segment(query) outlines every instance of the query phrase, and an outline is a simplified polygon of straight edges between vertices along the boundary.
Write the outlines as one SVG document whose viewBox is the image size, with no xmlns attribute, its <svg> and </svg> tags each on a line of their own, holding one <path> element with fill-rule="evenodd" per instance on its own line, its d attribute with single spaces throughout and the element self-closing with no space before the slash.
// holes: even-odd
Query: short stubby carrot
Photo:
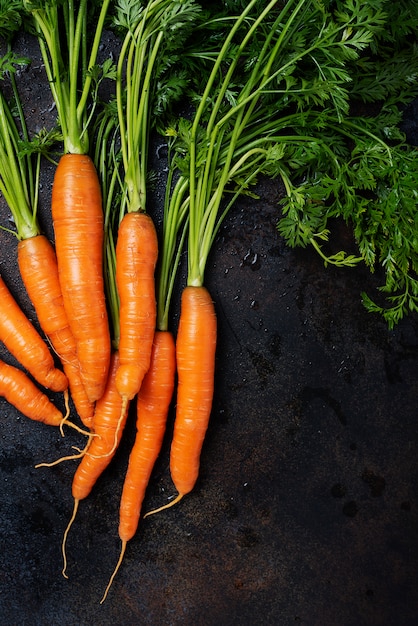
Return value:
<svg viewBox="0 0 418 626">
<path fill-rule="evenodd" d="M 24 372 L 19 369 L 0 360 L 0 395 L 4 398 L 24 415 L 32 420 L 53 426 L 60 426 L 63 421 L 63 414 L 37 386 L 32 381 Z"/>
<path fill-rule="evenodd" d="M 106 383 L 110 359 L 110 335 L 104 289 L 103 262 L 104 219 L 102 207 L 101 191 L 98 176 L 92 160 L 87 155 L 75 154 L 65 154 L 60 158 L 55 175 L 52 191 L 52 212 L 59 277 L 65 308 L 70 326 L 76 342 L 81 374 L 89 401 L 94 402 L 102 396 Z"/>
<path fill-rule="evenodd" d="M 94 410 L 94 405 L 88 399 L 81 377 L 75 340 L 69 325 L 68 318 L 65 310 L 58 273 L 58 267 L 55 251 L 50 241 L 43 235 L 38 235 L 20 241 L 17 248 L 20 273 L 28 295 L 35 309 L 40 326 L 47 337 L 60 360 L 68 380 L 71 396 L 78 414 L 86 427 L 91 427 Z"/>
<path fill-rule="evenodd" d="M 121 396 L 131 400 L 139 391 L 143 378 L 149 367 L 156 320 L 155 269 L 158 253 L 158 239 L 153 221 L 146 213 L 134 212 L 125 215 L 120 223 L 116 247 L 116 280 L 120 303 L 120 328 L 119 351 L 120 364 L 116 379 L 116 385 Z"/>
<path fill-rule="evenodd" d="M 217 333 L 216 315 L 212 299 L 207 289 L 202 286 L 186 286 L 182 293 L 180 318 L 176 344 L 176 353 L 178 380 L 176 413 L 170 455 L 170 470 L 172 479 L 180 497 L 190 492 L 193 488 L 198 477 L 201 451 L 208 425 L 213 401 L 215 360 Z"/>
<path fill-rule="evenodd" d="M 46 343 L 34 326 L 22 310 L 1 277 L 0 278 L 0 339 L 19 362 L 41 385 L 53 391 L 60 392 L 65 391 L 68 387 L 68 381 L 65 373 L 56 368 L 52 355 Z"/>
<path fill-rule="evenodd" d="M 39 389 L 25 373 L 21 370 L 0 360 L 0 396 L 2 396 L 22 414 L 32 420 L 51 426 L 56 426 L 62 428 L 63 425 L 67 425 L 78 432 L 86 435 L 90 434 L 69 420 L 62 413 L 53 403 L 44 392 Z"/>
</svg>

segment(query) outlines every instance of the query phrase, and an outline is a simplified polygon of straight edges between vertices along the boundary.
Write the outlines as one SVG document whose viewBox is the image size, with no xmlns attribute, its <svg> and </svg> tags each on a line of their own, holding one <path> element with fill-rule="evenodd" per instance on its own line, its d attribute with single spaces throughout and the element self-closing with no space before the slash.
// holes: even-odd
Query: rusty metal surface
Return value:
<svg viewBox="0 0 418 626">
<path fill-rule="evenodd" d="M 275 230 L 280 189 L 270 181 L 259 184 L 260 201 L 241 200 L 224 225 L 208 262 L 207 283 L 215 301 L 219 324 L 216 388 L 212 418 L 203 451 L 200 477 L 195 490 L 176 507 L 142 521 L 105 604 L 98 604 L 120 551 L 117 533 L 119 499 L 135 424 L 130 419 L 120 450 L 88 499 L 82 502 L 68 541 L 68 581 L 62 577 L 61 538 L 72 510 L 71 481 L 75 466 L 71 461 L 52 468 L 34 468 L 36 463 L 58 457 L 83 444 L 81 436 L 67 432 L 63 440 L 57 431 L 22 418 L 1 398 L 0 497 L 0 623 L 9 626 L 140 626 L 290 625 L 317 626 L 412 626 L 418 623 L 418 522 L 417 463 L 418 321 L 415 315 L 390 332 L 382 320 L 365 312 L 360 301 L 360 289 L 373 289 L 378 280 L 362 268 L 346 270 L 326 269 L 312 251 L 285 249 Z M 10 234 L 0 231 L 0 270 L 26 312 L 34 315 L 20 283 L 16 263 L 16 242 Z M 149 486 L 145 510 L 160 505 L 173 491 L 168 472 L 169 433 Z M 24 95 L 41 125 L 49 114 L 51 99 L 39 80 L 40 67 L 31 66 Z M 42 194 L 44 228 L 52 236 L 47 210 L 53 166 L 45 170 Z M 1 224 L 7 219 L 7 212 L 1 204 Z M 417 133 L 411 114 L 409 131 Z M 155 206 L 162 196 L 157 185 Z"/>
</svg>

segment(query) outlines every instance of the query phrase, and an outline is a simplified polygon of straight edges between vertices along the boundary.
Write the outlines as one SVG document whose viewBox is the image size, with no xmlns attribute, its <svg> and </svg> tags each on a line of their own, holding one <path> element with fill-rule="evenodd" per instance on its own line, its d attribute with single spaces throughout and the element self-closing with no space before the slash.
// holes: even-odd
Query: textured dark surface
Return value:
<svg viewBox="0 0 418 626">
<path fill-rule="evenodd" d="M 381 319 L 365 312 L 360 301 L 360 290 L 372 291 L 379 280 L 363 268 L 344 270 L 326 269 L 312 251 L 285 249 L 275 229 L 280 188 L 270 182 L 259 184 L 260 201 L 242 199 L 224 224 L 209 261 L 206 281 L 215 301 L 219 323 L 216 391 L 212 418 L 202 456 L 201 473 L 196 489 L 176 507 L 143 521 L 127 550 L 125 560 L 105 604 L 98 604 L 119 552 L 117 533 L 119 498 L 134 428 L 132 418 L 116 457 L 87 500 L 82 502 L 68 541 L 68 581 L 61 576 L 61 538 L 72 510 L 71 481 L 75 466 L 71 461 L 52 468 L 34 469 L 34 464 L 70 453 L 72 445 L 83 446 L 83 438 L 68 432 L 63 440 L 57 431 L 22 418 L 1 398 L 0 495 L 0 621 L 7 626 L 79 626 L 194 625 L 412 626 L 418 624 L 418 520 L 417 465 L 418 319 L 413 315 L 390 332 Z M 47 124 L 54 114 L 48 89 L 43 85 L 41 63 L 28 69 L 23 96 L 32 113 L 34 126 Z M 34 313 L 23 291 L 16 267 L 16 240 L 9 234 L 0 230 L 0 271 L 28 314 Z M 149 487 L 145 510 L 161 505 L 173 491 L 168 472 L 169 433 Z M 47 213 L 53 166 L 45 167 L 41 217 L 47 234 L 53 238 Z M 413 106 L 408 113 L 408 133 L 417 140 Z M 162 202 L 163 167 L 154 196 L 155 208 Z M 7 223 L 8 213 L 1 203 L 1 224 Z"/>
</svg>

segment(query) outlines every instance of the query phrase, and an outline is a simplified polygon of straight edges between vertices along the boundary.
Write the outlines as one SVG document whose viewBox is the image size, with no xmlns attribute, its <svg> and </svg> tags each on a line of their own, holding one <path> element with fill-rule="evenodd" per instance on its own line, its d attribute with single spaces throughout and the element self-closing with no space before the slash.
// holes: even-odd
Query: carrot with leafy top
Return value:
<svg viewBox="0 0 418 626">
<path fill-rule="evenodd" d="M 103 276 L 103 214 L 100 184 L 92 159 L 88 156 L 89 144 L 89 127 L 97 103 L 98 73 L 91 70 L 95 66 L 105 20 L 110 0 L 92 8 L 90 29 L 87 28 L 87 14 L 89 7 L 87 0 L 82 0 L 76 5 L 72 0 L 42 4 L 25 0 L 25 5 L 32 14 L 47 76 L 56 107 L 64 145 L 64 153 L 57 166 L 52 189 L 52 214 L 60 283 L 69 324 L 76 342 L 81 375 L 89 401 L 93 403 L 101 397 L 105 388 L 110 359 L 110 339 Z M 100 80 L 112 71 L 112 64 L 104 62 Z M 86 47 L 91 42 L 89 55 Z M 64 32 L 65 42 L 61 40 Z M 96 18 L 96 7 L 99 12 Z"/>
<path fill-rule="evenodd" d="M 157 281 L 157 319 L 149 368 L 143 379 L 137 398 L 136 423 L 136 434 L 134 444 L 131 450 L 120 501 L 119 524 L 119 537 L 121 541 L 121 549 L 119 558 L 103 595 L 101 603 L 105 600 L 115 577 L 122 563 L 128 542 L 134 537 L 140 520 L 142 505 L 154 465 L 160 453 L 165 432 L 169 408 L 173 398 L 176 370 L 176 353 L 174 337 L 169 328 L 169 312 L 172 293 L 187 230 L 187 211 L 188 201 L 185 197 L 188 188 L 187 181 L 178 176 L 172 195 L 167 191 L 172 189 L 173 176 L 175 169 L 171 162 L 168 173 L 167 188 L 164 204 L 163 229 L 161 241 Z"/>
<path fill-rule="evenodd" d="M 50 142 L 54 141 L 55 134 L 52 130 L 48 133 L 41 131 L 30 141 L 16 83 L 14 69 L 21 61 L 11 53 L 7 54 L 9 72 L 4 78 L 9 80 L 12 90 L 14 116 L 8 103 L 0 91 L 0 154 L 2 165 L 0 173 L 0 188 L 12 214 L 16 228 L 15 235 L 19 241 L 17 248 L 17 256 L 21 276 L 27 292 L 36 312 L 39 324 L 60 360 L 68 380 L 70 392 L 78 413 L 85 425 L 90 426 L 93 413 L 93 405 L 89 403 L 81 380 L 74 338 L 69 327 L 68 320 L 65 310 L 59 281 L 56 255 L 52 244 L 41 232 L 37 217 L 40 164 L 41 156 L 47 153 Z M 20 148 L 22 142 L 25 147 L 24 152 Z"/>
<path fill-rule="evenodd" d="M 205 270 L 210 250 L 223 220 L 239 194 L 255 181 L 268 157 L 267 148 L 259 146 L 251 132 L 248 142 L 244 142 L 246 126 L 256 122 L 258 113 L 256 107 L 265 87 L 264 79 L 271 67 L 272 59 L 266 64 L 256 61 L 246 84 L 240 85 L 234 104 L 226 105 L 228 89 L 235 88 L 234 71 L 243 59 L 244 53 L 265 18 L 277 3 L 272 0 L 252 20 L 247 20 L 258 0 L 250 0 L 242 12 L 231 20 L 201 93 L 196 94 L 197 108 L 187 126 L 187 133 L 180 132 L 178 156 L 183 166 L 180 171 L 187 178 L 189 186 L 188 268 L 187 283 L 182 294 L 180 315 L 176 346 L 178 382 L 175 422 L 170 454 L 170 472 L 178 494 L 172 501 L 146 514 L 148 515 L 172 506 L 193 489 L 198 477 L 201 452 L 210 417 L 213 399 L 217 333 L 214 303 L 204 283 Z M 271 49 L 267 42 L 263 51 Z M 288 6 L 281 10 L 284 17 Z"/>
</svg>

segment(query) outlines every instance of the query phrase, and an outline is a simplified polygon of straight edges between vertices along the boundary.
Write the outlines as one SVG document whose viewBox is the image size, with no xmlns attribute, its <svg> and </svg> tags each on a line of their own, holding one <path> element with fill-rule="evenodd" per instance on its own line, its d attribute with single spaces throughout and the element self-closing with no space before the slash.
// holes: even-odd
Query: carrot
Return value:
<svg viewBox="0 0 418 626">
<path fill-rule="evenodd" d="M 65 424 L 84 434 L 87 434 L 71 422 L 65 419 L 62 413 L 36 385 L 32 381 L 24 372 L 19 369 L 0 360 L 0 395 L 4 398 L 24 415 L 30 419 L 49 425 L 60 427 Z"/>
<path fill-rule="evenodd" d="M 94 72 L 88 71 L 95 66 L 110 0 L 106 0 L 93 6 L 86 0 L 77 3 L 71 2 L 28 3 L 41 50 L 44 67 L 56 108 L 63 142 L 64 154 L 59 160 L 52 188 L 52 211 L 59 276 L 67 317 L 76 342 L 81 375 L 89 401 L 93 403 L 101 396 L 105 388 L 110 357 L 110 341 L 103 284 L 103 217 L 100 184 L 93 162 L 89 157 L 89 128 L 97 102 L 97 84 L 94 80 Z M 103 76 L 107 73 L 103 63 Z"/>
<path fill-rule="evenodd" d="M 160 452 L 165 431 L 168 412 L 174 389 L 175 371 L 175 345 L 173 335 L 168 331 L 156 331 L 153 344 L 150 367 L 143 380 L 137 399 L 137 419 L 136 426 L 137 430 L 134 445 L 130 453 L 128 467 L 125 477 L 120 503 L 119 534 L 122 544 L 119 559 L 101 601 L 103 604 L 115 576 L 122 562 L 127 543 L 135 534 L 139 523 L 141 507 L 154 464 Z"/>
<path fill-rule="evenodd" d="M 110 357 L 110 336 L 104 291 L 103 268 L 103 214 L 99 180 L 93 163 L 89 156 L 77 154 L 66 154 L 61 157 L 55 175 L 52 191 L 52 213 L 60 284 L 68 320 L 76 342 L 81 374 L 89 401 L 94 402 L 102 396 L 106 383 Z"/>
<path fill-rule="evenodd" d="M 75 342 L 70 330 L 64 308 L 58 274 L 55 250 L 42 233 L 37 217 L 39 197 L 39 180 L 42 154 L 48 158 L 48 147 L 54 139 L 54 133 L 39 133 L 34 140 L 30 140 L 26 122 L 22 107 L 14 73 L 10 71 L 8 77 L 13 94 L 12 107 L 0 91 L 0 158 L 2 165 L 0 176 L 0 190 L 6 200 L 13 217 L 16 229 L 15 235 L 19 241 L 17 248 L 18 263 L 22 279 L 37 314 L 39 323 L 61 361 L 68 379 L 71 393 L 78 412 L 84 423 L 88 427 L 94 408 L 87 401 L 87 397 L 82 387 L 76 354 Z M 22 139 L 25 143 L 26 151 L 20 149 Z"/>
<path fill-rule="evenodd" d="M 34 306 L 40 326 L 48 338 L 54 350 L 59 357 L 68 380 L 72 399 L 76 408 L 77 412 L 85 426 L 91 428 L 94 410 L 94 405 L 88 400 L 81 377 L 75 340 L 70 328 L 64 305 L 59 279 L 57 261 L 53 246 L 44 235 L 38 235 L 20 241 L 18 245 L 18 260 L 20 273 L 28 294 Z"/>
<path fill-rule="evenodd" d="M 116 248 L 116 278 L 120 304 L 119 368 L 116 377 L 116 385 L 120 395 L 128 400 L 132 400 L 139 390 L 144 376 L 150 365 L 151 352 L 156 322 L 156 304 L 154 275 L 158 252 L 158 243 L 154 223 L 146 213 L 132 212 L 125 215 L 119 226 Z"/>
<path fill-rule="evenodd" d="M 217 323 L 213 302 L 208 291 L 204 286 L 188 286 L 183 290 L 181 302 L 181 311 L 176 346 L 176 352 L 178 376 L 177 405 L 170 456 L 170 468 L 172 479 L 181 497 L 192 490 L 198 477 L 201 450 L 208 425 L 213 400 L 215 357 L 217 334 Z"/>
<path fill-rule="evenodd" d="M 66 578 L 66 544 L 68 533 L 75 519 L 80 500 L 85 499 L 90 493 L 97 480 L 110 462 L 116 452 L 115 437 L 119 443 L 127 416 L 129 403 L 122 414 L 122 399 L 115 387 L 115 377 L 119 362 L 118 351 L 112 353 L 108 379 L 104 393 L 96 404 L 94 419 L 94 436 L 79 465 L 75 473 L 72 484 L 72 495 L 74 499 L 73 513 L 64 534 L 62 546 L 62 550 L 64 561 L 63 574 Z"/>
<path fill-rule="evenodd" d="M 68 387 L 68 381 L 64 373 L 55 367 L 53 358 L 45 342 L 17 303 L 1 277 L 0 278 L 0 340 L 21 364 L 41 385 L 54 391 L 65 391 Z"/>
</svg>

